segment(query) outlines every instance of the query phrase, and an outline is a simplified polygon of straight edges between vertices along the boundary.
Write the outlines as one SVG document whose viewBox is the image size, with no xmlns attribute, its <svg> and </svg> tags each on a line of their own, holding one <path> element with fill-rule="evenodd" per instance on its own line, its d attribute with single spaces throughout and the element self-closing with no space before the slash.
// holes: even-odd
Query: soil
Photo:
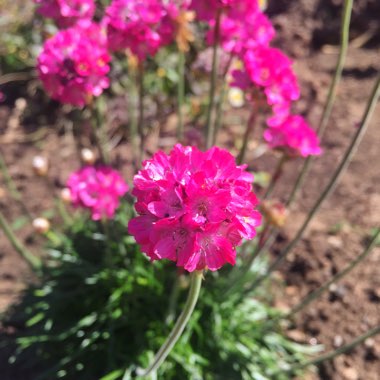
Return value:
<svg viewBox="0 0 380 380">
<path fill-rule="evenodd" d="M 377 108 L 369 128 L 346 174 L 310 225 L 305 235 L 276 274 L 284 283 L 283 293 L 278 296 L 277 306 L 288 309 L 344 267 L 364 249 L 370 230 L 380 223 L 380 178 L 378 166 L 380 162 L 380 107 Z M 18 98 L 27 96 L 24 87 L 12 85 L 2 90 L 8 95 L 7 104 L 0 106 L 0 129 L 1 149 L 18 189 L 24 196 L 25 202 L 32 215 L 37 216 L 54 208 L 52 193 L 58 194 L 68 174 L 79 166 L 78 156 L 71 125 L 51 126 L 51 121 L 59 112 L 54 104 L 48 103 L 49 111 L 42 113 L 41 98 L 27 98 L 28 110 L 22 112 L 22 101 L 13 102 Z M 337 100 L 323 142 L 324 154 L 314 161 L 312 169 L 273 251 L 273 256 L 293 237 L 308 211 L 329 179 L 328 173 L 336 168 L 360 121 L 377 74 L 380 70 L 380 4 L 378 0 L 357 0 L 354 5 L 349 51 Z M 337 59 L 341 0 L 310 0 L 288 1 L 269 1 L 268 11 L 279 33 L 276 43 L 295 60 L 295 69 L 301 81 L 302 98 L 295 106 L 295 111 L 305 115 L 312 125 L 318 124 L 330 80 Z M 337 348 L 370 329 L 380 324 L 380 247 L 376 246 L 369 257 L 340 282 L 298 314 L 288 333 L 295 341 L 324 345 L 326 350 Z M 350 352 L 322 365 L 313 373 L 307 374 L 307 379 L 334 380 L 380 380 L 380 337 L 376 337 Z M 0 234 L 0 312 L 16 299 L 30 273 L 26 265 L 13 250 L 2 234 Z M 285 201 L 302 161 L 296 160 L 287 164 L 274 195 Z M 258 143 L 253 139 L 246 158 L 253 169 L 272 172 L 276 157 L 270 154 L 254 157 Z M 22 215 L 22 209 L 10 200 L 2 177 L 0 187 L 0 207 L 8 219 L 14 221 Z M 41 152 L 50 159 L 49 179 L 36 177 L 31 170 L 32 157 Z M 225 125 L 233 121 L 237 124 L 221 134 L 220 144 L 226 139 L 236 141 L 236 145 L 241 141 L 242 130 L 240 118 L 227 114 Z M 43 240 L 35 235 L 28 223 L 16 233 L 32 251 L 38 252 Z M 113 158 L 119 168 L 130 176 L 130 163 L 125 144 L 121 143 L 116 149 Z M 150 138 L 150 150 L 170 145 L 173 141 L 168 133 L 157 128 Z M 82 145 L 89 146 L 90 140 L 82 137 Z M 32 103 L 38 111 L 31 113 L 28 109 Z"/>
</svg>

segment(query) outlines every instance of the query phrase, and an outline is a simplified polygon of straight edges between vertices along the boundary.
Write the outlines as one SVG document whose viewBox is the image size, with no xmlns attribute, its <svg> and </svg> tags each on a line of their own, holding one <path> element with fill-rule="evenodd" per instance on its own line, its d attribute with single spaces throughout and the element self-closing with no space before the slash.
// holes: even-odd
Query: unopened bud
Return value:
<svg viewBox="0 0 380 380">
<path fill-rule="evenodd" d="M 264 201 L 261 205 L 261 209 L 268 223 L 276 227 L 282 227 L 285 223 L 287 215 L 287 211 L 285 206 L 282 203 L 273 201 Z"/>
<path fill-rule="evenodd" d="M 71 203 L 71 193 L 69 188 L 63 188 L 60 193 L 60 197 L 63 202 L 68 204 Z"/>
<path fill-rule="evenodd" d="M 39 234 L 44 234 L 49 231 L 50 227 L 50 223 L 47 219 L 43 218 L 37 218 L 33 220 L 32 224 L 35 231 L 36 232 Z"/>
<path fill-rule="evenodd" d="M 241 89 L 236 87 L 233 87 L 229 89 L 228 94 L 228 100 L 231 106 L 235 108 L 239 108 L 243 106 L 245 102 L 245 98 L 244 93 Z"/>
<path fill-rule="evenodd" d="M 92 150 L 91 150 L 87 148 L 83 148 L 81 151 L 81 158 L 84 163 L 88 165 L 92 165 L 95 163 L 96 159 L 95 155 Z"/>
<path fill-rule="evenodd" d="M 33 159 L 32 164 L 34 173 L 39 176 L 46 176 L 48 172 L 48 161 L 46 157 L 40 156 L 35 156 Z"/>
</svg>

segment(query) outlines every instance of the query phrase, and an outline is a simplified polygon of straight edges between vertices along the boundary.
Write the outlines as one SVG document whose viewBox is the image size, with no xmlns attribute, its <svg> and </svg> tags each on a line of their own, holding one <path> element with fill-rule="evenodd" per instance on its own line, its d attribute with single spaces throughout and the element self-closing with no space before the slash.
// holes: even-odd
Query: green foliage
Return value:
<svg viewBox="0 0 380 380">
<path fill-rule="evenodd" d="M 17 348 L 10 361 L 36 372 L 36 379 L 52 379 L 56 378 L 90 380 L 101 378 L 105 380 L 121 379 L 127 368 L 132 379 L 135 366 L 147 366 L 154 354 L 163 343 L 176 318 L 168 318 L 168 313 L 179 314 L 187 294 L 188 278 L 186 274 L 180 274 L 171 262 L 149 263 L 132 238 L 126 234 L 126 225 L 131 213 L 130 206 L 124 205 L 115 220 L 104 223 L 96 223 L 79 216 L 61 238 L 61 243 L 50 250 L 50 256 L 39 284 L 29 286 L 19 304 L 9 311 L 6 324 L 22 326 L 17 336 Z M 264 322 L 268 318 L 278 315 L 278 311 L 267 306 L 267 301 L 250 298 L 237 302 L 234 296 L 223 300 L 223 294 L 228 284 L 228 269 L 220 273 L 207 273 L 197 307 L 185 332 L 165 363 L 159 369 L 158 378 L 171 379 L 263 379 L 284 380 L 290 377 L 279 370 L 304 359 L 304 347 L 291 342 L 284 336 L 276 323 L 269 328 Z M 260 262 L 250 275 L 255 276 L 265 264 Z"/>
</svg>

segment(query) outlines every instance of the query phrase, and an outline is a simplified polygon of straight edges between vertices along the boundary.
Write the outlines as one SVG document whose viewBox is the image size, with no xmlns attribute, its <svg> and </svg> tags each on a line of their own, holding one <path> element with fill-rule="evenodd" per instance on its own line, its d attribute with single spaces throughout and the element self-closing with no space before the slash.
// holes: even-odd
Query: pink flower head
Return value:
<svg viewBox="0 0 380 380">
<path fill-rule="evenodd" d="M 257 8 L 245 10 L 240 16 L 236 17 L 234 16 L 234 12 L 230 11 L 221 19 L 220 34 L 221 45 L 225 51 L 242 56 L 244 52 L 258 46 L 267 46 L 274 37 L 275 33 L 274 27 L 267 17 Z M 212 27 L 208 33 L 208 41 L 211 46 L 213 44 L 214 32 L 214 22 L 209 22 Z"/>
<path fill-rule="evenodd" d="M 264 137 L 271 148 L 277 148 L 285 150 L 285 152 L 291 156 L 299 156 L 306 157 L 310 155 L 319 155 L 322 151 L 320 145 L 319 139 L 316 133 L 306 122 L 303 117 L 296 115 L 290 115 L 279 124 L 272 124 L 264 133 Z M 271 120 L 275 123 L 275 118 Z"/>
<path fill-rule="evenodd" d="M 91 20 L 94 14 L 95 10 L 95 5 L 94 0 L 33 0 L 39 5 L 38 12 L 43 16 L 54 19 L 60 27 L 68 27 L 74 25 L 77 21 L 82 20 Z"/>
<path fill-rule="evenodd" d="M 178 266 L 190 272 L 207 268 L 214 271 L 220 268 L 227 262 L 234 266 L 236 253 L 235 248 L 244 239 L 252 239 L 256 233 L 256 227 L 260 224 L 261 216 L 255 209 L 258 202 L 252 191 L 253 176 L 245 170 L 245 166 L 236 166 L 233 156 L 225 150 L 215 147 L 203 153 L 194 147 L 184 147 L 178 143 L 168 155 L 160 151 L 143 163 L 143 168 L 135 177 L 133 194 L 137 197 L 136 210 L 140 215 L 130 221 L 128 228 L 145 253 L 153 260 L 168 259 L 176 262 Z"/>
<path fill-rule="evenodd" d="M 38 58 L 38 62 L 37 67 L 40 78 L 51 97 L 63 103 L 71 104 L 77 106 L 82 106 L 90 102 L 92 96 L 99 96 L 109 85 L 109 80 L 106 76 L 110 69 L 108 64 L 110 59 L 106 46 L 106 37 L 101 27 L 97 24 L 89 22 L 82 22 L 71 28 L 59 32 L 44 43 L 43 49 Z"/>
<path fill-rule="evenodd" d="M 223 12 L 233 17 L 238 18 L 242 17 L 248 12 L 259 10 L 258 1 L 256 0 L 192 0 L 190 6 L 191 9 L 195 11 L 199 20 L 208 21 L 214 21 L 218 12 Z"/>
<path fill-rule="evenodd" d="M 67 182 L 67 186 L 70 191 L 70 199 L 74 206 L 78 206 L 89 209 L 93 220 L 99 220 L 103 218 L 113 218 L 116 210 L 119 205 L 119 200 L 128 190 L 128 186 L 118 172 L 109 167 L 101 167 L 87 166 L 71 174 Z"/>
<path fill-rule="evenodd" d="M 113 0 L 106 10 L 106 16 L 104 21 L 107 26 L 108 41 L 109 47 L 112 51 L 115 51 L 128 49 L 141 60 L 144 60 L 148 55 L 152 56 L 156 54 L 160 47 L 173 41 L 176 26 L 173 20 L 177 17 L 180 7 L 183 8 L 187 6 L 187 1 L 168 2 L 161 0 Z"/>
<path fill-rule="evenodd" d="M 232 72 L 233 79 L 232 86 L 239 87 L 244 90 L 253 92 L 258 90 L 265 95 L 266 103 L 273 108 L 275 114 L 287 115 L 290 108 L 290 103 L 299 98 L 300 92 L 297 79 L 291 67 L 292 61 L 283 53 L 277 49 L 262 45 L 256 45 L 255 47 L 246 51 L 243 57 L 244 68 L 240 70 L 236 70 Z"/>
</svg>

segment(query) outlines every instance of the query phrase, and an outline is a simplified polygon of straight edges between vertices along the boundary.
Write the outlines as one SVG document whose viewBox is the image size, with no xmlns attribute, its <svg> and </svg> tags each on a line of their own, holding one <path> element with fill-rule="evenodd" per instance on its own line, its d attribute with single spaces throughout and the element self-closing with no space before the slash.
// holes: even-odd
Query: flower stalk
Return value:
<svg viewBox="0 0 380 380">
<path fill-rule="evenodd" d="M 178 56 L 179 59 L 178 66 L 179 79 L 178 84 L 178 91 L 177 95 L 178 101 L 178 122 L 177 137 L 179 141 L 182 141 L 184 136 L 184 119 L 183 110 L 185 94 L 185 53 L 179 49 Z"/>
<path fill-rule="evenodd" d="M 257 108 L 254 104 L 247 123 L 246 129 L 243 137 L 242 148 L 241 146 L 240 152 L 237 158 L 237 162 L 240 166 L 244 161 L 245 157 L 247 148 L 248 146 L 248 142 L 253 132 L 255 125 L 257 112 Z"/>
<path fill-rule="evenodd" d="M 369 100 L 360 125 L 355 134 L 347 150 L 338 167 L 335 171 L 330 181 L 322 192 L 320 196 L 307 216 L 303 224 L 292 241 L 287 245 L 268 269 L 264 275 L 260 277 L 248 288 L 246 292 L 251 292 L 274 271 L 285 258 L 291 250 L 292 250 L 302 237 L 310 222 L 319 210 L 322 204 L 335 188 L 350 163 L 357 148 L 367 129 L 380 95 L 380 75 L 379 75 Z"/>
<path fill-rule="evenodd" d="M 214 33 L 213 58 L 212 56 L 212 69 L 210 81 L 209 102 L 207 114 L 206 125 L 206 148 L 208 149 L 212 146 L 212 142 L 215 134 L 214 130 L 215 126 L 212 121 L 212 117 L 215 101 L 215 97 L 217 81 L 218 71 L 218 48 L 220 37 L 221 11 L 218 11 L 216 17 Z"/>
<path fill-rule="evenodd" d="M 335 101 L 338 84 L 339 84 L 341 79 L 348 48 L 349 38 L 349 30 L 352 10 L 353 0 L 345 0 L 344 5 L 342 18 L 340 50 L 334 76 L 330 85 L 327 98 L 317 131 L 321 141 L 329 120 Z M 310 168 L 313 158 L 312 156 L 308 156 L 304 163 L 295 183 L 288 201 L 286 205 L 290 206 L 293 202 L 298 192 L 302 186 L 305 178 Z"/>
<path fill-rule="evenodd" d="M 25 260 L 32 269 L 37 271 L 41 269 L 42 264 L 40 259 L 35 256 L 28 250 L 26 248 L 16 236 L 9 225 L 2 213 L 0 211 L 0 227 L 4 232 L 5 235 L 8 239 L 14 248 Z"/>
<path fill-rule="evenodd" d="M 367 246 L 362 253 L 341 271 L 335 274 L 331 279 L 314 291 L 307 296 L 298 304 L 291 309 L 289 313 L 282 318 L 291 318 L 295 314 L 311 303 L 312 301 L 316 299 L 334 283 L 335 283 L 341 279 L 354 269 L 355 267 L 369 255 L 373 248 L 376 244 L 379 236 L 380 236 L 380 228 L 377 228 L 375 233 L 371 240 Z"/>
<path fill-rule="evenodd" d="M 194 271 L 191 275 L 191 281 L 189 293 L 183 310 L 171 332 L 167 339 L 155 356 L 150 366 L 146 369 L 139 368 L 135 371 L 138 377 L 146 377 L 157 371 L 160 366 L 165 360 L 180 337 L 186 326 L 192 314 L 199 297 L 203 275 L 203 271 Z"/>
<path fill-rule="evenodd" d="M 314 359 L 309 360 L 293 366 L 286 370 L 286 372 L 294 372 L 301 369 L 308 367 L 312 365 L 317 365 L 325 361 L 334 359 L 334 358 L 351 350 L 363 342 L 367 339 L 380 333 L 380 326 L 377 326 L 366 333 L 356 338 L 349 343 L 333 351 L 329 352 Z"/>
<path fill-rule="evenodd" d="M 275 187 L 275 186 L 282 174 L 285 163 L 288 159 L 288 157 L 284 152 L 280 158 L 278 162 L 275 170 L 273 176 L 272 174 L 271 180 L 267 189 L 263 197 L 263 200 L 266 200 L 272 193 Z"/>
<path fill-rule="evenodd" d="M 138 98 L 138 130 L 140 137 L 140 161 L 142 161 L 144 157 L 145 140 L 144 119 L 144 68 L 143 61 L 139 63 L 137 78 Z"/>
</svg>

